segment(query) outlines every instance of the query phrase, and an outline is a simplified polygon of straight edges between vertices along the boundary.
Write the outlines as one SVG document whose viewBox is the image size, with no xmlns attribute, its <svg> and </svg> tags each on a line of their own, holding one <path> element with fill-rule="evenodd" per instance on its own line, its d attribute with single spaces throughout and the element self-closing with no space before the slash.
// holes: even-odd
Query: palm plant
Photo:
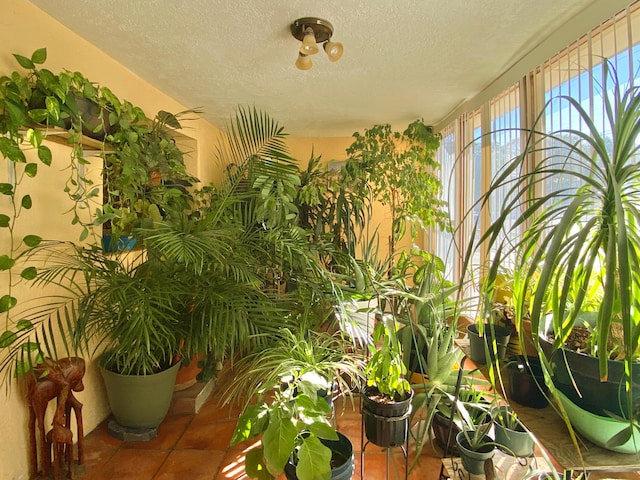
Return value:
<svg viewBox="0 0 640 480">
<path fill-rule="evenodd" d="M 55 355 L 57 349 L 54 330 L 61 326 L 64 340 L 71 336 L 70 348 L 81 349 L 94 340 L 124 357 L 116 362 L 131 371 L 148 371 L 178 354 L 211 353 L 215 361 L 234 356 L 237 351 L 262 344 L 281 327 L 295 321 L 290 312 L 304 300 L 309 305 L 322 302 L 332 291 L 331 279 L 317 263 L 317 249 L 307 241 L 306 232 L 295 225 L 295 209 L 289 202 L 297 181 L 297 169 L 286 152 L 282 127 L 263 113 L 240 109 L 236 123 L 231 123 L 218 151 L 219 160 L 229 166 L 229 174 L 221 187 L 207 187 L 192 197 L 185 195 L 183 201 L 164 204 L 164 217 L 150 227 L 136 229 L 145 248 L 132 258 L 124 253 L 113 256 L 106 254 L 97 246 L 82 247 L 54 242 L 32 249 L 27 256 L 46 260 L 38 275 L 38 285 L 51 284 L 61 287 L 65 293 L 55 298 L 37 298 L 38 306 L 27 312 L 16 329 L 3 337 L 3 369 L 10 372 L 27 370 L 32 358 Z M 295 293 L 270 291 L 268 287 L 283 278 L 297 278 Z M 124 320 L 133 312 L 137 320 L 128 323 Z"/>
</svg>

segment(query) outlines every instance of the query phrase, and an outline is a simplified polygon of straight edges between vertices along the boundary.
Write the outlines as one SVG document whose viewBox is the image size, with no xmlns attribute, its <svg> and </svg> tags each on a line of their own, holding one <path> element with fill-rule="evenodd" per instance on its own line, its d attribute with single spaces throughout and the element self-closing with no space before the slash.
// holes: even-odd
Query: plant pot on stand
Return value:
<svg viewBox="0 0 640 480">
<path fill-rule="evenodd" d="M 378 400 L 381 396 L 375 387 L 367 387 L 364 394 L 363 401 L 364 432 L 367 439 L 374 444 L 384 448 L 404 446 L 408 438 L 408 432 L 409 418 L 411 410 L 411 403 L 413 396 L 413 390 L 407 399 L 399 401 Z"/>
</svg>

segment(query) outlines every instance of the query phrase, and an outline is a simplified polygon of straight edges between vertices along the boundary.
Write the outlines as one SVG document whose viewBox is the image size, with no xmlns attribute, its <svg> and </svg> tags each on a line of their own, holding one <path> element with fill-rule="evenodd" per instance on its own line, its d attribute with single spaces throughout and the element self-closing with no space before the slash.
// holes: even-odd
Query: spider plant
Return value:
<svg viewBox="0 0 640 480">
<path fill-rule="evenodd" d="M 236 366 L 237 371 L 225 394 L 227 402 L 243 398 L 249 400 L 267 385 L 274 385 L 286 378 L 294 379 L 307 374 L 312 374 L 325 379 L 330 387 L 334 382 L 337 395 L 349 395 L 353 389 L 359 389 L 364 379 L 364 358 L 361 352 L 354 349 L 352 343 L 339 332 L 333 334 L 328 332 L 298 331 L 287 328 L 282 328 L 271 345 L 250 354 L 241 359 Z M 327 395 L 334 394 L 328 390 Z"/>
</svg>

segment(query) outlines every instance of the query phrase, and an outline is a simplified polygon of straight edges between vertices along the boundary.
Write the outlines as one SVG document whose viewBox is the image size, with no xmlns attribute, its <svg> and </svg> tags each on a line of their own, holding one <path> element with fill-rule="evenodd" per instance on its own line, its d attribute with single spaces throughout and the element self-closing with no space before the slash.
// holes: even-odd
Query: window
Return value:
<svg viewBox="0 0 640 480">
<path fill-rule="evenodd" d="M 537 128 L 546 133 L 566 128 L 583 129 L 577 116 L 562 97 L 567 96 L 577 99 L 606 137 L 612 132 L 606 132 L 602 92 L 605 58 L 615 69 L 622 84 L 640 80 L 640 1 L 636 1 L 623 11 L 606 21 L 550 59 L 523 76 L 521 80 L 474 111 L 465 113 L 442 130 L 443 140 L 438 156 L 442 169 L 442 181 L 453 224 L 460 227 L 452 234 L 436 232 L 437 253 L 446 261 L 448 278 L 458 280 L 466 248 L 476 221 L 481 232 L 497 217 L 506 192 L 500 192 L 497 200 L 482 211 L 475 202 L 505 164 L 521 152 L 525 135 L 521 135 L 521 129 Z M 555 175 L 545 179 L 540 187 L 546 191 L 564 188 L 579 188 L 580 182 L 572 172 L 584 173 L 583 166 L 567 160 L 563 154 L 564 145 L 546 145 L 556 150 L 558 166 L 567 171 L 567 175 Z M 473 252 L 472 260 L 475 270 L 486 264 L 491 252 Z M 545 114 L 537 120 L 537 115 L 548 102 Z M 520 232 L 511 232 L 517 242 Z M 531 164 L 525 164 L 523 168 L 531 168 Z"/>
</svg>

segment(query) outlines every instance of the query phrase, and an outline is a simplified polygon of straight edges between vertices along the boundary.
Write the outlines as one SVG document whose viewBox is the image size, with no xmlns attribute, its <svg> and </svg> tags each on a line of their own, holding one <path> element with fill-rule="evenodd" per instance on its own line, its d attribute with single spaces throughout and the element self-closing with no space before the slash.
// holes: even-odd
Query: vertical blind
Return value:
<svg viewBox="0 0 640 480">
<path fill-rule="evenodd" d="M 545 105 L 544 115 L 535 123 L 535 127 L 547 133 L 565 128 L 581 129 L 583 125 L 563 97 L 568 96 L 578 100 L 597 126 L 604 130 L 603 89 L 606 69 L 605 62 L 615 70 L 622 87 L 640 79 L 640 4 L 639 0 L 592 30 L 530 72 L 524 74 L 519 81 L 475 111 L 465 113 L 441 131 L 442 143 L 438 153 L 444 190 L 444 200 L 448 202 L 452 225 L 456 226 L 453 232 L 435 232 L 436 253 L 446 262 L 448 278 L 457 279 L 460 275 L 464 250 L 475 227 L 480 233 L 496 216 L 505 192 L 500 192 L 494 202 L 481 211 L 475 203 L 481 193 L 486 190 L 492 179 L 508 161 L 520 153 L 525 136 L 520 132 L 532 127 Z M 548 190 L 579 187 L 560 182 L 575 181 L 576 176 L 566 176 L 562 179 L 548 178 L 538 188 Z M 492 252 L 478 251 L 473 254 L 472 261 L 475 268 L 484 266 Z M 562 168 L 579 168 L 574 165 L 562 164 Z"/>
</svg>

